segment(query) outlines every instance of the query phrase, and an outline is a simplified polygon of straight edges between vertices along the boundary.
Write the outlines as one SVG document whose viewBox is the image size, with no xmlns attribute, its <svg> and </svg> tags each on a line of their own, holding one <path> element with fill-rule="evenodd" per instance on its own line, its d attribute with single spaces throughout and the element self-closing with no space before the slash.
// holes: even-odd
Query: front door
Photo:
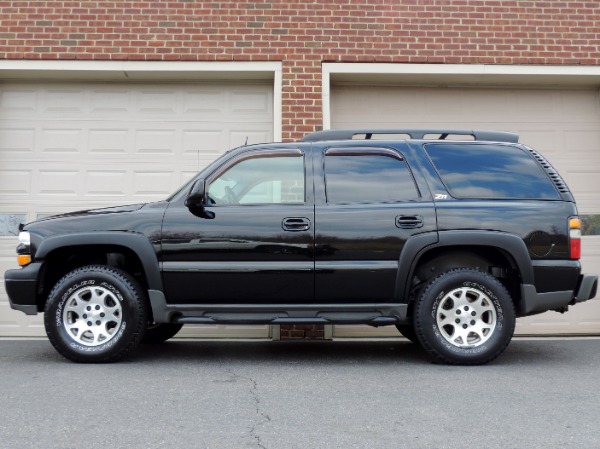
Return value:
<svg viewBox="0 0 600 449">
<path fill-rule="evenodd" d="M 311 168 L 309 155 L 300 150 L 280 150 L 266 149 L 244 152 L 227 162 L 206 179 L 207 205 L 203 214 L 195 214 L 183 204 L 183 200 L 171 204 L 167 209 L 163 223 L 162 264 L 164 284 L 168 303 L 211 304 L 288 304 L 314 302 L 314 207 L 311 182 L 307 189 L 306 170 Z"/>
</svg>

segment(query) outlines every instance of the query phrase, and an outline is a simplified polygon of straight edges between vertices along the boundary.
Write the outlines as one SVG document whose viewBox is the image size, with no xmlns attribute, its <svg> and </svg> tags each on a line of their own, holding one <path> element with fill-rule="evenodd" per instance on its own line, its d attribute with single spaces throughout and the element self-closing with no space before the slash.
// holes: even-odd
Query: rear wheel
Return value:
<svg viewBox="0 0 600 449">
<path fill-rule="evenodd" d="M 515 324 L 515 314 L 512 300 L 506 288 L 493 276 L 475 269 L 463 268 L 446 272 L 431 280 L 418 297 L 414 315 L 416 335 L 423 346 L 436 360 L 451 364 L 482 364 L 493 360 L 505 350 L 513 336 Z"/>
<path fill-rule="evenodd" d="M 137 282 L 127 272 L 108 266 L 98 265 L 79 268 L 65 275 L 55 286 L 51 292 L 46 303 L 44 320 L 46 331 L 50 341 L 57 351 L 67 358 L 77 362 L 112 362 L 124 357 L 138 345 L 144 334 L 148 312 L 147 303 Z"/>
</svg>

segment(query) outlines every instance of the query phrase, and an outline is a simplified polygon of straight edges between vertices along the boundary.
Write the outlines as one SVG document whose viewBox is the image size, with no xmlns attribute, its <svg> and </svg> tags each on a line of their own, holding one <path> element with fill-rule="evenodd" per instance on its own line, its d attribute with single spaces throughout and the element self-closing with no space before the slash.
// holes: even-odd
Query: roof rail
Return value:
<svg viewBox="0 0 600 449">
<path fill-rule="evenodd" d="M 515 133 L 496 131 L 468 130 L 428 129 L 337 129 L 320 131 L 308 134 L 301 139 L 302 142 L 312 142 L 336 140 L 351 140 L 357 135 L 365 135 L 364 140 L 370 140 L 374 134 L 403 134 L 407 135 L 412 139 L 425 139 L 427 135 L 436 135 L 435 140 L 446 140 L 450 135 L 454 136 L 459 135 L 470 136 L 479 141 L 488 141 L 518 143 L 519 135 Z"/>
</svg>

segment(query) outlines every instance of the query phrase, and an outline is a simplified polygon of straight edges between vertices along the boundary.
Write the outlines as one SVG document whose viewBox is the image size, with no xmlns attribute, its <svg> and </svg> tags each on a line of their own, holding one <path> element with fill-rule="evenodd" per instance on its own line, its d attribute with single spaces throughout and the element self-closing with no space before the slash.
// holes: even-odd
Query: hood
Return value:
<svg viewBox="0 0 600 449">
<path fill-rule="evenodd" d="M 146 202 L 138 204 L 119 206 L 86 210 L 84 210 L 67 213 L 49 216 L 36 221 L 33 223 L 41 222 L 63 218 L 74 217 L 79 217 L 91 215 L 111 214 L 116 213 L 120 213 L 133 212 L 140 209 L 145 206 Z"/>
<path fill-rule="evenodd" d="M 101 231 L 113 231 L 136 232 L 148 235 L 157 235 L 160 231 L 163 215 L 168 203 L 164 202 L 147 203 L 88 210 L 80 211 L 47 217 L 23 226 L 22 229 L 37 235 L 41 238 L 49 237 L 55 235 L 62 235 Z"/>
</svg>

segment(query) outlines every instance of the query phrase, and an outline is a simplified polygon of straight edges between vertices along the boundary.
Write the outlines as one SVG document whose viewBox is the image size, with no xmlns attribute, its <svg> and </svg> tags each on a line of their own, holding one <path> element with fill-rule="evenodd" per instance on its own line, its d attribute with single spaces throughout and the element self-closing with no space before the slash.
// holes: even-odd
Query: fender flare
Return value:
<svg viewBox="0 0 600 449">
<path fill-rule="evenodd" d="M 534 284 L 534 274 L 529 252 L 522 238 L 513 234 L 496 231 L 440 231 L 442 232 L 418 235 L 407 241 L 400 256 L 396 290 L 396 297 L 404 302 L 408 302 L 412 276 L 421 258 L 428 250 L 445 247 L 455 247 L 484 246 L 496 248 L 511 256 L 521 276 L 521 284 Z"/>
<path fill-rule="evenodd" d="M 157 255 L 151 243 L 145 235 L 131 232 L 109 231 L 100 231 L 98 232 L 89 232 L 56 236 L 49 237 L 42 240 L 35 253 L 35 259 L 44 259 L 54 250 L 66 247 L 71 247 L 97 245 L 107 245 L 123 247 L 128 249 L 135 253 L 139 258 L 145 273 L 148 284 L 148 289 L 163 291 L 162 280 Z"/>
</svg>

